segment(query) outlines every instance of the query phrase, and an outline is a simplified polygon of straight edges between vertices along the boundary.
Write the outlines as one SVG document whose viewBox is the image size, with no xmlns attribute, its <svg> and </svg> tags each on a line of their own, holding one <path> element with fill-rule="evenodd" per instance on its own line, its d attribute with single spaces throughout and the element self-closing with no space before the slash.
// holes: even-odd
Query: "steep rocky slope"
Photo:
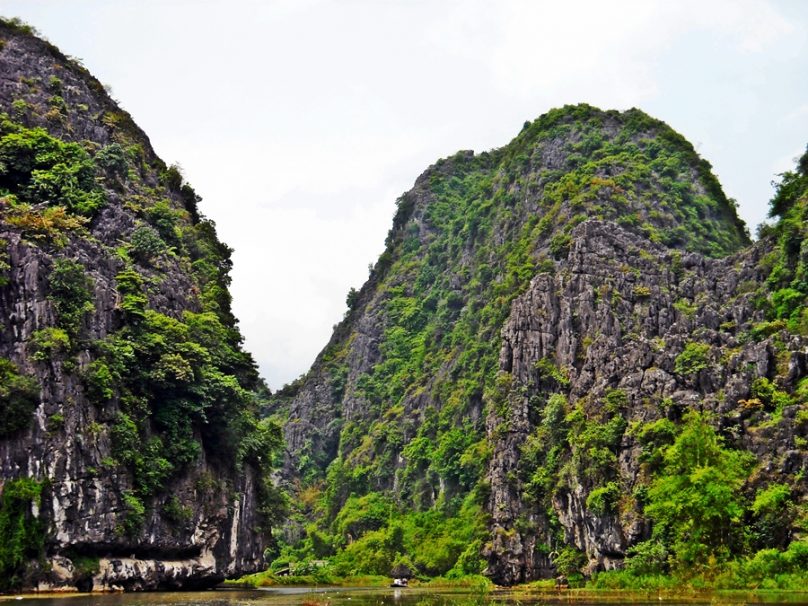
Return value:
<svg viewBox="0 0 808 606">
<path fill-rule="evenodd" d="M 767 276 L 760 266 L 761 246 L 719 261 L 664 250 L 609 223 L 587 222 L 575 230 L 573 248 L 559 271 L 535 276 L 526 292 L 514 302 L 502 335 L 500 388 L 487 416 L 487 434 L 492 441 L 493 455 L 486 475 L 491 485 L 492 543 L 486 548 L 490 574 L 500 582 L 511 583 L 548 575 L 552 568 L 549 554 L 568 544 L 586 554 L 588 570 L 621 566 L 630 546 L 647 537 L 650 523 L 641 514 L 644 494 L 636 489 L 648 485 L 651 473 L 647 460 L 655 445 L 650 432 L 664 420 L 679 422 L 686 410 L 713 411 L 719 430 L 737 447 L 754 453 L 759 474 L 750 489 L 781 481 L 804 493 L 801 477 L 808 463 L 805 445 L 808 423 L 795 421 L 805 402 L 787 397 L 779 405 L 772 392 L 793 393 L 808 370 L 808 339 L 763 324 L 766 316 L 755 304 L 756 288 Z M 572 413 L 559 423 L 560 436 L 549 431 L 550 411 L 559 401 Z M 605 489 L 605 503 L 595 505 L 591 495 Z M 756 325 L 773 334 L 752 336 L 748 331 Z"/>
<path fill-rule="evenodd" d="M 0 23 L 0 376 L 0 476 L 3 480 L 0 518 L 0 590 L 27 587 L 121 588 L 200 587 L 262 567 L 275 497 L 262 463 L 280 439 L 277 429 L 253 416 L 262 386 L 251 357 L 243 351 L 227 293 L 230 250 L 217 240 L 213 224 L 198 214 L 198 197 L 177 171 L 156 157 L 147 137 L 86 70 L 17 22 Z"/>
<path fill-rule="evenodd" d="M 385 409 L 412 398 L 415 386 L 407 377 L 386 386 L 359 382 L 362 376 L 383 378 L 396 375 L 410 351 L 394 357 L 383 350 L 393 333 L 401 336 L 407 347 L 423 342 L 424 350 L 448 355 L 446 362 L 431 355 L 427 366 L 413 370 L 410 379 L 459 387 L 463 407 L 480 408 L 482 384 L 464 385 L 462 379 L 479 378 L 480 364 L 494 365 L 491 334 L 499 330 L 511 299 L 524 290 L 537 268 L 553 266 L 566 255 L 571 243 L 570 231 L 579 223 L 592 218 L 611 219 L 654 240 L 715 255 L 731 253 L 749 242 L 742 224 L 706 165 L 697 159 L 690 145 L 666 126 L 636 110 L 621 114 L 580 106 L 552 111 L 526 127 L 509 146 L 487 153 L 462 152 L 431 167 L 417 180 L 414 189 L 401 196 L 386 250 L 340 326 L 290 405 L 292 422 L 286 428 L 290 459 L 305 476 L 308 463 L 324 468 L 336 455 L 338 438 L 345 422 L 371 422 L 366 406 L 383 399 Z M 459 360 L 455 348 L 467 346 L 472 336 L 484 336 L 479 346 L 488 349 L 483 360 Z M 446 371 L 460 363 L 468 368 L 464 372 L 447 382 Z M 385 357 L 389 371 L 376 366 Z M 386 473 L 378 484 L 390 483 Z"/>
<path fill-rule="evenodd" d="M 798 217 L 751 248 L 744 226 L 709 169 L 680 135 L 639 111 L 606 112 L 583 105 L 554 110 L 528 124 L 508 146 L 485 153 L 462 152 L 429 168 L 400 199 L 385 251 L 361 291 L 349 294 L 347 314 L 308 374 L 275 395 L 270 409 L 285 421 L 285 478 L 299 493 L 302 505 L 285 530 L 289 558 L 332 557 L 339 572 L 384 572 L 390 561 L 400 561 L 426 574 L 483 573 L 506 584 L 554 575 L 622 566 L 630 549 L 652 537 L 653 494 L 678 439 L 692 430 L 720 433 L 713 441 L 718 459 L 741 448 L 758 457 L 741 488 L 749 503 L 770 488 L 797 504 L 805 494 L 806 440 L 806 321 L 802 311 L 807 290 L 798 286 L 805 227 Z M 799 523 L 793 510 L 781 516 L 784 527 L 753 540 L 756 546 L 786 546 Z M 760 507 L 734 523 L 762 524 Z M 742 552 L 727 542 L 728 553 Z"/>
</svg>

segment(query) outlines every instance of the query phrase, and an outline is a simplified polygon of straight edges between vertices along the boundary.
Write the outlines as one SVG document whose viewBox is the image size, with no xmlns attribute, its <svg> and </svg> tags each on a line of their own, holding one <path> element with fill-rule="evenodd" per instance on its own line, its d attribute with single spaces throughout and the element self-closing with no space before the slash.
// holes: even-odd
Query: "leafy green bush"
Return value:
<svg viewBox="0 0 808 606">
<path fill-rule="evenodd" d="M 35 379 L 21 374 L 15 364 L 6 358 L 0 358 L 0 437 L 8 436 L 29 426 L 33 419 L 33 413 L 39 402 L 39 385 Z"/>
<path fill-rule="evenodd" d="M 773 312 L 777 318 L 789 318 L 793 312 L 805 304 L 805 293 L 793 288 L 782 288 L 772 293 L 771 297 L 773 308 Z"/>
<path fill-rule="evenodd" d="M 119 143 L 113 142 L 99 150 L 93 158 L 95 162 L 105 173 L 109 178 L 117 180 L 123 180 L 127 177 L 128 171 L 128 165 L 125 151 Z"/>
<path fill-rule="evenodd" d="M 44 483 L 31 478 L 7 479 L 3 484 L 0 500 L 0 591 L 8 591 L 18 589 L 23 581 L 25 569 L 30 560 L 38 558 L 44 549 L 45 529 L 42 519 L 34 515 L 33 508 L 40 508 Z"/>
<path fill-rule="evenodd" d="M 30 129 L 12 122 L 5 113 L 0 118 L 0 189 L 16 195 L 25 202 L 64 206 L 69 212 L 92 217 L 107 201 L 95 182 L 95 165 L 85 150 L 77 143 L 67 143 L 53 137 L 41 128 Z"/>
<path fill-rule="evenodd" d="M 14 119 L 24 122 L 27 120 L 28 114 L 31 109 L 31 105 L 23 99 L 15 99 L 12 103 L 12 114 Z"/>
<path fill-rule="evenodd" d="M 69 239 L 69 234 L 79 232 L 86 223 L 86 218 L 71 215 L 64 206 L 51 206 L 43 209 L 35 208 L 28 204 L 14 202 L 8 208 L 3 218 L 10 225 L 19 229 L 26 238 L 41 245 L 51 245 L 57 248 L 65 246 Z"/>
<path fill-rule="evenodd" d="M 677 434 L 677 429 L 673 422 L 665 418 L 656 421 L 635 426 L 632 431 L 642 448 L 642 452 L 640 456 L 640 461 L 649 471 L 656 472 L 663 464 L 665 451 L 674 441 Z"/>
<path fill-rule="evenodd" d="M 760 340 L 787 328 L 787 322 L 781 319 L 771 321 L 764 321 L 756 323 L 750 328 L 750 333 L 755 340 Z"/>
<path fill-rule="evenodd" d="M 371 493 L 362 497 L 351 496 L 342 508 L 334 521 L 334 530 L 345 543 L 349 543 L 371 530 L 377 530 L 385 526 L 391 516 L 393 508 L 392 502 L 378 493 Z"/>
<path fill-rule="evenodd" d="M 587 561 L 586 554 L 572 546 L 564 546 L 559 551 L 552 561 L 558 573 L 565 576 L 574 578 L 580 576 L 582 568 L 586 565 Z"/>
<path fill-rule="evenodd" d="M 9 283 L 9 271 L 11 270 L 10 257 L 8 250 L 9 243 L 6 239 L 0 238 L 0 287 L 5 286 Z"/>
<path fill-rule="evenodd" d="M 448 429 L 442 433 L 431 456 L 430 467 L 448 481 L 467 489 L 472 487 L 481 474 L 488 457 L 485 442 L 476 439 L 476 433 L 467 423 L 462 426 Z"/>
<path fill-rule="evenodd" d="M 53 327 L 49 327 L 34 332 L 31 336 L 28 346 L 31 353 L 31 359 L 38 361 L 48 361 L 69 351 L 71 346 L 70 338 L 67 332 L 61 328 Z"/>
<path fill-rule="evenodd" d="M 688 318 L 692 318 L 698 310 L 698 306 L 694 303 L 690 303 L 687 299 L 680 299 L 673 303 L 674 308 Z"/>
<path fill-rule="evenodd" d="M 542 358 L 535 363 L 535 367 L 541 380 L 547 382 L 553 382 L 560 387 L 569 387 L 569 379 L 564 371 L 558 368 L 554 362 L 548 358 Z"/>
<path fill-rule="evenodd" d="M 742 588 L 757 589 L 803 590 L 808 584 L 808 542 L 803 541 L 793 541 L 784 549 L 761 549 L 749 557 L 739 558 L 722 567 L 721 572 L 713 578 L 708 578 L 703 582 L 707 586 L 732 589 Z"/>
<path fill-rule="evenodd" d="M 626 409 L 629 403 L 627 393 L 621 389 L 609 389 L 604 396 L 604 402 L 606 411 L 612 414 L 617 414 Z"/>
<path fill-rule="evenodd" d="M 589 414 L 580 403 L 565 419 L 570 429 L 568 433 L 568 441 L 571 448 L 571 458 L 566 468 L 576 476 L 584 477 L 592 481 L 603 481 L 613 477 L 617 459 L 616 453 L 627 426 L 625 419 L 616 411 L 611 411 L 608 406 L 594 414 Z"/>
<path fill-rule="evenodd" d="M 181 217 L 181 212 L 174 209 L 167 200 L 160 200 L 146 210 L 146 215 L 150 225 L 156 230 L 162 240 L 167 244 L 174 247 L 179 247 L 181 244 L 182 233 L 179 226 Z"/>
<path fill-rule="evenodd" d="M 604 486 L 595 489 L 590 492 L 586 500 L 586 506 L 589 511 L 596 515 L 602 515 L 613 512 L 616 504 L 622 492 L 620 486 L 617 482 L 610 482 Z"/>
<path fill-rule="evenodd" d="M 87 394 L 90 400 L 96 403 L 100 404 L 111 399 L 114 395 L 115 380 L 109 366 L 101 360 L 94 360 L 88 367 L 84 376 L 85 383 L 87 387 Z"/>
<path fill-rule="evenodd" d="M 780 483 L 773 483 L 766 488 L 758 490 L 751 507 L 751 511 L 755 519 L 752 526 L 754 534 L 755 543 L 760 547 L 781 547 L 787 543 L 796 512 L 791 489 L 788 485 Z"/>
<path fill-rule="evenodd" d="M 775 384 L 765 377 L 759 377 L 753 381 L 751 391 L 752 395 L 757 398 L 766 406 L 773 409 L 775 415 L 778 416 L 782 413 L 783 408 L 793 403 L 792 397 L 787 393 L 777 388 Z"/>
<path fill-rule="evenodd" d="M 705 343 L 689 342 L 685 345 L 684 350 L 675 358 L 674 369 L 676 373 L 682 376 L 693 375 L 708 367 L 710 349 L 710 345 Z"/>
<path fill-rule="evenodd" d="M 119 307 L 129 321 L 136 323 L 143 319 L 145 316 L 148 300 L 143 291 L 143 279 L 137 272 L 132 269 L 127 269 L 116 275 L 117 290 L 120 296 L 120 300 Z"/>
<path fill-rule="evenodd" d="M 130 537 L 136 537 L 142 529 L 145 523 L 146 508 L 141 499 L 132 493 L 124 493 L 122 500 L 125 508 L 124 516 L 117 529 L 120 533 Z"/>
<path fill-rule="evenodd" d="M 359 292 L 355 288 L 351 287 L 346 297 L 346 304 L 349 311 L 354 309 L 358 301 Z"/>
<path fill-rule="evenodd" d="M 157 230 L 147 225 L 143 225 L 136 228 L 132 233 L 130 240 L 132 253 L 135 258 L 144 263 L 149 263 L 156 257 L 166 252 L 167 247 Z"/>
<path fill-rule="evenodd" d="M 638 543 L 629 549 L 625 567 L 629 571 L 637 575 L 652 575 L 666 573 L 668 566 L 669 551 L 661 541 L 657 540 L 648 540 Z"/>
<path fill-rule="evenodd" d="M 647 298 L 651 296 L 652 292 L 650 287 L 643 285 L 638 285 L 633 288 L 632 292 L 636 298 L 640 299 Z"/>
<path fill-rule="evenodd" d="M 174 469 L 174 465 L 163 456 L 164 448 L 162 440 L 158 435 L 149 437 L 142 435 L 136 423 L 126 413 L 119 413 L 116 423 L 112 427 L 111 434 L 113 441 L 113 453 L 117 460 L 132 469 L 137 496 L 146 497 L 155 494 L 162 488 L 164 482 L 170 475 Z"/>
<path fill-rule="evenodd" d="M 193 508 L 189 506 L 184 506 L 176 496 L 173 496 L 167 500 L 163 506 L 163 514 L 166 519 L 176 524 L 185 524 L 192 520 L 194 512 Z"/>
<path fill-rule="evenodd" d="M 57 324 L 71 336 L 78 336 L 83 318 L 86 314 L 94 310 L 92 283 L 85 267 L 78 262 L 68 259 L 57 259 L 49 276 L 49 288 L 48 299 L 52 302 L 57 313 Z"/>
</svg>

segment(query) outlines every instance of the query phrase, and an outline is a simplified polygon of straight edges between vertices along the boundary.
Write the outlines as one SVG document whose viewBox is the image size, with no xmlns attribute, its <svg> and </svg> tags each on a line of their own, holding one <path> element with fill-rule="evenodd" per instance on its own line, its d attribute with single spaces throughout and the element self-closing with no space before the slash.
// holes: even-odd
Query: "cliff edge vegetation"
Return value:
<svg viewBox="0 0 808 606">
<path fill-rule="evenodd" d="M 0 370 L 0 589 L 140 589 L 201 587 L 262 568 L 272 525 L 282 510 L 282 500 L 269 478 L 270 463 L 282 440 L 278 426 L 258 417 L 259 404 L 268 393 L 249 354 L 245 353 L 228 292 L 231 250 L 217 239 L 215 227 L 199 210 L 200 198 L 175 167 L 165 165 L 154 153 L 147 137 L 84 68 L 15 20 L 0 22 Z"/>
<path fill-rule="evenodd" d="M 319 575 L 386 574 L 401 566 L 423 577 L 484 575 L 497 583 L 509 585 L 556 577 L 597 579 L 604 586 L 645 583 L 648 577 L 719 586 L 798 586 L 805 581 L 806 469 L 808 414 L 804 157 L 796 171 L 785 175 L 772 205 L 773 222 L 754 245 L 707 163 L 673 129 L 636 109 L 616 113 L 578 104 L 554 110 L 529 123 L 506 147 L 482 153 L 462 152 L 434 164 L 400 197 L 385 249 L 362 289 L 348 293 L 348 311 L 309 372 L 271 397 L 268 411 L 283 423 L 287 449 L 282 473 L 298 504 L 278 535 L 283 549 L 271 568 L 318 571 Z"/>
</svg>

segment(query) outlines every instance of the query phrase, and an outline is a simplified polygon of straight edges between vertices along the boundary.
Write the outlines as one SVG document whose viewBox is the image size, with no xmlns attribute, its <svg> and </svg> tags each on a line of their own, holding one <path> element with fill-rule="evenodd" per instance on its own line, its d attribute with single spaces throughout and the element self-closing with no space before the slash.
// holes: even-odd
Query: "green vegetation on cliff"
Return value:
<svg viewBox="0 0 808 606">
<path fill-rule="evenodd" d="M 507 147 L 476 155 L 464 152 L 437 163 L 419 178 L 414 189 L 400 198 L 385 250 L 361 291 L 349 293 L 349 312 L 309 375 L 279 393 L 273 408 L 283 417 L 302 400 L 312 384 L 327 388 L 336 418 L 329 426 L 311 430 L 290 458 L 303 504 L 284 538 L 283 560 L 329 558 L 338 569 L 347 561 L 352 572 L 380 574 L 396 560 L 407 560 L 420 575 L 478 573 L 486 567 L 479 554 L 490 539 L 487 513 L 489 485 L 485 477 L 492 446 L 485 427 L 486 412 L 498 408 L 506 418 L 511 394 L 510 374 L 499 374 L 500 332 L 515 300 L 537 274 L 553 275 L 570 250 L 572 228 L 588 219 L 611 220 L 655 243 L 718 258 L 750 244 L 733 202 L 725 197 L 708 165 L 678 133 L 639 111 L 605 112 L 582 105 L 554 110 L 531 123 Z M 614 409 L 596 424 L 581 413 L 570 412 L 563 397 L 555 410 L 548 404 L 544 414 L 545 434 L 535 442 L 535 456 L 534 498 L 548 498 L 561 473 L 573 473 L 561 455 L 572 447 L 574 472 L 598 476 L 603 482 L 587 501 L 594 511 L 611 509 L 620 496 L 607 477 L 626 426 L 616 394 Z M 389 538 L 401 524 L 418 526 L 424 514 L 440 521 L 437 527 L 449 534 L 464 516 L 466 527 L 478 529 L 463 540 L 475 549 L 447 551 L 447 557 L 435 560 L 432 553 L 440 539 L 397 543 Z M 346 542 L 339 521 L 360 504 L 377 499 L 390 503 L 390 513 Z M 375 363 L 358 375 L 354 370 L 356 344 L 368 336 L 357 333 L 356 320 L 374 317 L 369 354 Z M 545 383 L 565 390 L 569 383 L 564 371 L 547 358 L 536 366 Z M 336 423 L 339 430 L 336 450 L 323 449 Z M 648 298 L 650 290 L 639 285 L 634 295 Z M 298 418 L 287 420 L 293 432 Z M 364 554 L 372 545 L 375 556 Z"/>
<path fill-rule="evenodd" d="M 90 340 L 82 329 L 86 316 L 94 311 L 93 294 L 86 266 L 58 255 L 59 249 L 89 236 L 86 219 L 98 213 L 107 200 L 101 185 L 112 162 L 110 148 L 122 149 L 118 142 L 97 150 L 101 166 L 78 144 L 64 142 L 40 128 L 26 128 L 1 115 L 0 122 L 0 190 L 3 219 L 34 245 L 56 247 L 47 295 L 54 307 L 57 325 L 35 332 L 29 346 L 32 359 L 40 362 L 69 357 L 83 349 L 94 352 L 93 360 L 83 373 L 88 397 L 99 406 L 111 401 L 119 402 L 121 411 L 111 430 L 117 460 L 132 472 L 138 497 L 149 497 L 159 492 L 169 477 L 200 456 L 202 446 L 214 457 L 229 465 L 241 464 L 246 456 L 269 456 L 280 444 L 279 431 L 267 431 L 254 415 L 260 383 L 251 357 L 240 348 L 241 338 L 233 320 L 227 291 L 230 250 L 218 242 L 212 223 L 202 220 L 192 221 L 188 212 L 169 201 L 170 189 L 154 200 L 157 189 L 130 198 L 142 221 L 132 233 L 130 241 L 115 251 L 123 266 L 116 278 L 121 296 L 121 325 L 104 339 Z M 179 320 L 151 308 L 147 283 L 155 279 L 154 271 L 166 271 L 176 262 L 184 264 L 198 293 L 199 312 L 186 311 Z M 131 157 L 118 157 L 121 170 L 117 171 L 129 189 L 140 190 L 144 186 L 132 177 Z M 16 378 L 11 367 L 4 375 L 10 390 L 23 391 L 25 378 Z M 9 399 L 7 406 L 19 408 L 24 402 L 22 394 Z M 22 417 L 10 409 L 10 429 Z M 55 210 L 63 221 L 50 221 Z M 171 180 L 171 171 L 165 171 L 165 181 Z"/>
<path fill-rule="evenodd" d="M 29 426 L 38 401 L 39 386 L 36 380 L 29 376 L 21 375 L 17 367 L 8 359 L 0 358 L 0 437 L 5 437 Z"/>
<path fill-rule="evenodd" d="M 96 182 L 96 172 L 95 165 L 86 150 L 76 143 L 65 142 L 51 135 L 43 128 L 27 128 L 10 120 L 6 115 L 0 121 L 0 189 L 8 193 L 4 203 L 19 206 L 21 214 L 30 210 L 30 206 L 41 203 L 62 208 L 68 212 L 89 217 L 95 214 L 105 201 L 103 192 Z M 8 194 L 15 196 L 9 199 Z"/>
<path fill-rule="evenodd" d="M 296 496 L 266 577 L 287 569 L 315 581 L 409 571 L 419 576 L 514 583 L 559 574 L 605 587 L 708 586 L 798 587 L 807 583 L 808 363 L 807 154 L 781 182 L 759 244 L 751 248 L 746 230 L 707 164 L 679 134 L 638 110 L 604 112 L 583 104 L 554 110 L 527 124 L 507 147 L 482 153 L 461 152 L 432 166 L 399 201 L 385 249 L 362 290 L 347 293 L 348 313 L 310 373 L 269 399 L 233 318 L 228 290 L 231 252 L 197 208 L 200 199 L 178 171 L 156 158 L 147 139 L 82 68 L 44 44 L 56 64 L 45 77 L 24 75 L 44 62 L 26 61 L 26 43 L 0 44 L 7 71 L 0 126 L 0 301 L 12 323 L 0 325 L 0 439 L 22 446 L 5 458 L 0 515 L 0 576 L 16 587 L 45 555 L 69 555 L 83 583 L 96 571 L 100 553 L 167 554 L 230 551 L 197 540 L 212 527 L 257 568 L 269 525 L 277 527 L 286 503 L 268 475 L 281 450 L 280 420 L 289 439 L 283 477 Z M 102 527 L 100 545 L 82 545 L 84 519 Z M 47 535 L 70 531 L 80 550 L 63 552 Z M 22 470 L 54 468 L 53 482 L 20 476 Z M 46 458 L 62 448 L 70 451 L 68 471 Z M 256 494 L 255 517 L 237 490 Z M 0 31 L 28 34 L 19 25 L 4 23 Z"/>
<path fill-rule="evenodd" d="M 232 552 L 214 545 L 232 531 L 251 538 L 237 549 L 238 567 L 254 571 L 269 539 L 269 528 L 283 512 L 285 502 L 269 477 L 282 441 L 279 425 L 259 418 L 260 405 L 268 393 L 251 356 L 242 349 L 243 340 L 230 307 L 231 250 L 218 240 L 214 224 L 198 212 L 200 199 L 176 167 L 168 167 L 154 154 L 148 139 L 85 69 L 16 21 L 0 20 L 0 58 L 5 79 L 0 101 L 0 302 L 4 316 L 0 328 L 0 437 L 3 441 L 0 576 L 6 589 L 48 578 L 47 558 L 62 555 L 76 560 L 76 582 L 88 580 L 80 561 L 119 551 L 158 557 L 209 550 L 220 554 L 207 582 L 216 582 Z M 66 539 L 79 544 L 76 553 L 64 551 Z M 25 577 L 32 562 L 37 576 Z"/>
<path fill-rule="evenodd" d="M 7 591 L 18 588 L 23 582 L 21 575 L 30 560 L 39 557 L 44 545 L 45 531 L 43 521 L 37 517 L 37 513 L 41 505 L 41 500 L 44 483 L 26 478 L 5 481 L 2 487 L 2 497 L 0 497 L 0 535 L 3 539 L 0 543 L 0 591 Z"/>
<path fill-rule="evenodd" d="M 770 239 L 776 242 L 774 249 L 762 262 L 770 272 L 767 285 L 770 290 L 768 315 L 777 327 L 784 322 L 790 331 L 808 334 L 808 243 L 808 170 L 808 150 L 799 160 L 795 170 L 784 173 L 770 208 L 770 216 L 778 220 L 773 226 L 764 226 L 760 234 L 762 239 Z"/>
</svg>

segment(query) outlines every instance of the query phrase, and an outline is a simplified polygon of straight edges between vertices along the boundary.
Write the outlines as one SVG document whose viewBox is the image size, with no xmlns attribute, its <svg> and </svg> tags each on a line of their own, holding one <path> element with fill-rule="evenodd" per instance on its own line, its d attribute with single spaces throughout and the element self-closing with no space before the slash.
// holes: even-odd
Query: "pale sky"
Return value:
<svg viewBox="0 0 808 606">
<path fill-rule="evenodd" d="M 382 249 L 397 199 L 429 164 L 461 149 L 485 150 L 504 145 L 518 133 L 523 123 L 565 103 L 587 102 L 605 109 L 639 107 L 684 134 L 713 165 L 728 195 L 736 199 L 752 233 L 765 216 L 773 178 L 791 166 L 808 141 L 808 2 L 751 0 L 601 1 L 283 0 L 0 0 L 0 15 L 22 17 L 67 54 L 79 58 L 145 130 L 159 155 L 167 162 L 177 162 L 202 198 L 201 211 L 217 223 L 220 237 L 235 249 L 232 294 L 246 343 L 273 390 L 306 371 L 344 313 L 347 290 L 360 287 Z"/>
</svg>

